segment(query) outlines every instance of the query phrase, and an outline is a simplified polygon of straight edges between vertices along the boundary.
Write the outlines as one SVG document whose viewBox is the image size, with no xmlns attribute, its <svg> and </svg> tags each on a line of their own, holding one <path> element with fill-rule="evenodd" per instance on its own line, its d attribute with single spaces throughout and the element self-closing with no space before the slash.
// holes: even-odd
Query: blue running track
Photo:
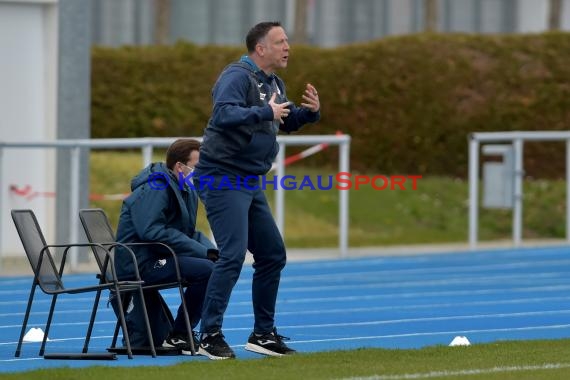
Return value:
<svg viewBox="0 0 570 380">
<path fill-rule="evenodd" d="M 390 257 L 372 257 L 338 260 L 290 262 L 284 271 L 278 301 L 277 325 L 280 333 L 291 338 L 289 345 L 299 351 L 310 352 L 368 347 L 391 348 L 417 348 L 433 345 L 448 345 L 455 336 L 466 336 L 472 344 L 501 340 L 554 339 L 570 337 L 570 247 L 549 247 L 545 248 L 513 249 Z M 31 276 L 0 278 L 0 372 L 16 372 L 49 367 L 104 365 L 115 366 L 165 365 L 185 361 L 208 360 L 204 357 L 162 356 L 154 359 L 149 356 L 136 356 L 132 361 L 122 354 L 116 361 L 79 361 L 45 360 L 38 356 L 39 343 L 24 343 L 21 358 L 15 358 L 14 353 L 31 283 Z M 91 294 L 74 296 L 61 296 L 58 302 L 46 352 L 80 352 L 92 300 Z M 251 265 L 247 264 L 234 291 L 224 321 L 224 334 L 240 360 L 259 356 L 242 349 L 252 328 L 251 284 L 252 272 Z M 110 343 L 115 319 L 104 298 L 101 303 L 89 352 L 104 352 Z M 44 328 L 49 300 L 39 289 L 28 328 Z M 67 275 L 67 280 L 77 285 L 93 281 L 94 274 Z M 174 312 L 178 304 L 177 292 L 171 290 L 162 293 Z"/>
</svg>

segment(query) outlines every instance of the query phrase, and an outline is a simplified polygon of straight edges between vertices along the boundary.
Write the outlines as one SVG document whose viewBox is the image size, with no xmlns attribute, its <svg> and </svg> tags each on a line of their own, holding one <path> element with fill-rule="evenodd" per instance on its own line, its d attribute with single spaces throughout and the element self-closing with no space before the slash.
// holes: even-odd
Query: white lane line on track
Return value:
<svg viewBox="0 0 570 380">
<path fill-rule="evenodd" d="M 327 342 L 349 341 L 362 340 L 388 339 L 405 337 L 428 336 L 455 335 L 463 335 L 480 333 L 499 332 L 513 332 L 522 331 L 545 330 L 567 329 L 570 328 L 570 324 L 563 324 L 561 325 L 550 325 L 530 326 L 515 328 L 485 329 L 428 332 L 417 333 L 395 334 L 368 336 L 358 336 L 335 338 L 300 340 L 291 340 L 290 344 L 307 344 Z M 62 342 L 76 340 L 83 340 L 85 337 L 72 337 L 70 338 L 50 339 L 50 342 Z M 240 328 L 227 328 L 223 331 L 251 331 L 251 327 L 242 327 Z M 106 336 L 92 336 L 91 339 L 108 339 L 113 337 L 105 335 Z M 302 326 L 288 326 L 286 325 L 279 328 L 283 329 L 302 328 Z M 0 346 L 7 345 L 16 345 L 18 342 L 1 342 Z"/>
<path fill-rule="evenodd" d="M 563 325 L 535 326 L 531 326 L 516 328 L 487 329 L 473 330 L 446 331 L 417 333 L 395 334 L 371 336 L 346 337 L 342 338 L 329 338 L 323 339 L 301 340 L 291 341 L 291 343 L 298 344 L 307 344 L 327 342 L 342 341 L 367 340 L 409 337 L 426 336 L 455 335 L 463 335 L 480 333 L 499 332 L 514 332 L 521 331 L 544 330 L 549 330 L 566 329 L 570 328 L 570 324 L 561 324 Z M 285 329 L 287 326 L 283 326 Z"/>
<path fill-rule="evenodd" d="M 301 329 L 310 328 L 312 329 L 319 328 L 362 326 L 383 325 L 405 323 L 415 323 L 441 321 L 453 321 L 474 319 L 487 318 L 507 318 L 537 316 L 552 316 L 570 314 L 570 309 L 565 309 L 561 310 L 534 311 L 522 312 L 502 313 L 480 314 L 458 315 L 453 315 L 433 317 L 403 318 L 387 320 L 373 320 L 357 322 L 328 323 L 320 324 L 308 324 L 292 326 L 287 327 L 292 329 L 297 328 Z M 66 322 L 52 323 L 50 327 L 63 326 L 79 326 L 88 325 L 86 320 L 81 322 Z M 101 320 L 96 322 L 97 327 L 104 324 L 115 324 L 116 320 Z M 14 325 L 0 325 L 0 329 L 11 328 L 22 328 L 19 323 Z M 253 314 L 243 314 L 238 317 L 249 317 Z M 297 314 L 302 314 L 302 312 L 298 312 Z M 369 311 L 369 309 L 364 310 Z"/>
<path fill-rule="evenodd" d="M 467 295 L 471 296 L 478 295 L 500 294 L 503 295 L 523 292 L 526 293 L 543 293 L 557 291 L 566 291 L 570 289 L 570 285 L 547 285 L 545 286 L 525 286 L 506 289 L 502 287 L 474 290 L 421 291 L 422 292 L 398 293 L 390 293 L 356 296 L 353 295 L 340 297 L 336 296 L 327 297 L 297 298 L 294 299 L 281 297 L 277 302 L 286 303 L 303 303 L 351 301 L 398 298 L 399 299 L 416 297 L 423 298 L 433 296 L 440 298 Z M 231 293 L 234 297 L 242 294 L 247 294 L 246 300 L 242 301 L 238 300 L 234 301 L 230 301 L 233 306 L 244 305 L 251 306 L 251 300 L 250 298 L 251 290 L 244 291 L 235 290 Z M 81 302 L 93 302 L 93 299 L 84 297 L 78 298 L 70 298 L 58 300 L 58 305 L 67 303 L 75 305 Z M 13 306 L 19 304 L 27 305 L 27 301 L 0 301 L 0 306 Z M 52 301 L 48 298 L 34 300 L 34 305 L 43 304 L 48 304 Z M 179 298 L 178 294 L 172 292 L 163 294 L 164 299 Z M 279 292 L 285 293 L 288 290 L 285 288 Z M 306 291 L 313 288 L 305 287 Z"/>
</svg>

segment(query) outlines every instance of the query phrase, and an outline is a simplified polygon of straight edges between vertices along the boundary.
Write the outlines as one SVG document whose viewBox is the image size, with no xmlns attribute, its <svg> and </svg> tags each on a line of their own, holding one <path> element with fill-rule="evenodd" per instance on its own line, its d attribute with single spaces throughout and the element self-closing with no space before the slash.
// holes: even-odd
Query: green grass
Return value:
<svg viewBox="0 0 570 380">
<path fill-rule="evenodd" d="M 468 185 L 465 180 L 441 177 L 425 177 L 417 181 L 417 190 L 376 190 L 369 186 L 349 190 L 350 216 L 349 245 L 353 247 L 407 244 L 467 242 Z M 288 247 L 335 247 L 338 243 L 338 190 L 305 190 L 286 191 L 285 239 Z M 524 182 L 523 223 L 523 239 L 564 238 L 565 228 L 565 180 L 529 180 Z M 130 191 L 130 180 L 142 167 L 141 155 L 137 152 L 108 152 L 94 152 L 91 156 L 91 193 L 100 194 L 126 193 Z M 480 240 L 511 239 L 512 226 L 512 210 L 480 210 Z M 317 175 L 335 175 L 333 171 L 293 166 L 287 169 L 287 174 L 294 175 L 299 179 L 309 174 L 316 185 Z M 121 201 L 95 201 L 90 205 L 104 208 L 116 228 L 121 205 Z M 199 211 L 198 228 L 207 230 L 208 226 L 202 207 Z M 273 190 L 269 189 L 267 195 L 271 204 L 274 199 Z M 162 153 L 157 153 L 156 160 L 162 160 Z"/>
<path fill-rule="evenodd" d="M 304 354 L 283 358 L 268 358 L 245 360 L 211 361 L 189 359 L 188 362 L 166 367 L 162 366 L 126 367 L 121 368 L 100 366 L 77 369 L 49 369 L 13 374 L 4 374 L 0 377 L 7 380 L 60 379 L 108 379 L 141 380 L 162 378 L 177 379 L 193 378 L 202 379 L 336 379 L 362 377 L 371 379 L 399 375 L 398 379 L 412 378 L 449 379 L 461 378 L 478 379 L 570 379 L 570 340 L 543 340 L 541 341 L 511 341 L 455 347 L 437 346 L 408 350 L 384 349 L 361 349 L 349 351 L 338 351 Z M 129 360 L 122 356 L 119 360 Z"/>
</svg>

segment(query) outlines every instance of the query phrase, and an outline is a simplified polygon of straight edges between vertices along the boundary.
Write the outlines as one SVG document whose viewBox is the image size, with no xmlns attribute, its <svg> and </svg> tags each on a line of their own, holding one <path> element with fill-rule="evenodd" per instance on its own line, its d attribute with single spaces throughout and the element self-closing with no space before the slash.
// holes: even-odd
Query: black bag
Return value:
<svg viewBox="0 0 570 380">
<path fill-rule="evenodd" d="M 160 347 L 172 329 L 174 324 L 174 319 L 168 306 L 158 290 L 153 289 L 144 291 L 145 302 L 153 339 L 155 346 Z M 123 306 L 131 347 L 150 347 L 150 343 L 148 340 L 144 317 L 144 314 L 139 293 L 128 293 L 124 295 Z M 118 311 L 117 298 L 115 293 L 110 293 L 109 300 L 118 319 Z M 123 345 L 126 344 L 123 337 Z"/>
</svg>

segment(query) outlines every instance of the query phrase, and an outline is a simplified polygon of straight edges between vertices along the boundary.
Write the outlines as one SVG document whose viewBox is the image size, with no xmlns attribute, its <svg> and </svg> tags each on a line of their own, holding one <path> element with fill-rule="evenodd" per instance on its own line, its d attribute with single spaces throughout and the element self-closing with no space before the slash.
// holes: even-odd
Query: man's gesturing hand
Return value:
<svg viewBox="0 0 570 380">
<path fill-rule="evenodd" d="M 275 121 L 279 121 L 282 124 L 284 124 L 283 118 L 287 117 L 289 115 L 290 111 L 287 107 L 292 103 L 290 102 L 280 103 L 281 104 L 275 103 L 276 95 L 276 93 L 273 93 L 268 103 L 271 107 L 273 111 L 273 116 Z"/>
<path fill-rule="evenodd" d="M 312 84 L 308 83 L 302 97 L 304 101 L 301 105 L 307 108 L 313 112 L 318 112 L 320 109 L 320 102 L 317 90 Z"/>
</svg>

